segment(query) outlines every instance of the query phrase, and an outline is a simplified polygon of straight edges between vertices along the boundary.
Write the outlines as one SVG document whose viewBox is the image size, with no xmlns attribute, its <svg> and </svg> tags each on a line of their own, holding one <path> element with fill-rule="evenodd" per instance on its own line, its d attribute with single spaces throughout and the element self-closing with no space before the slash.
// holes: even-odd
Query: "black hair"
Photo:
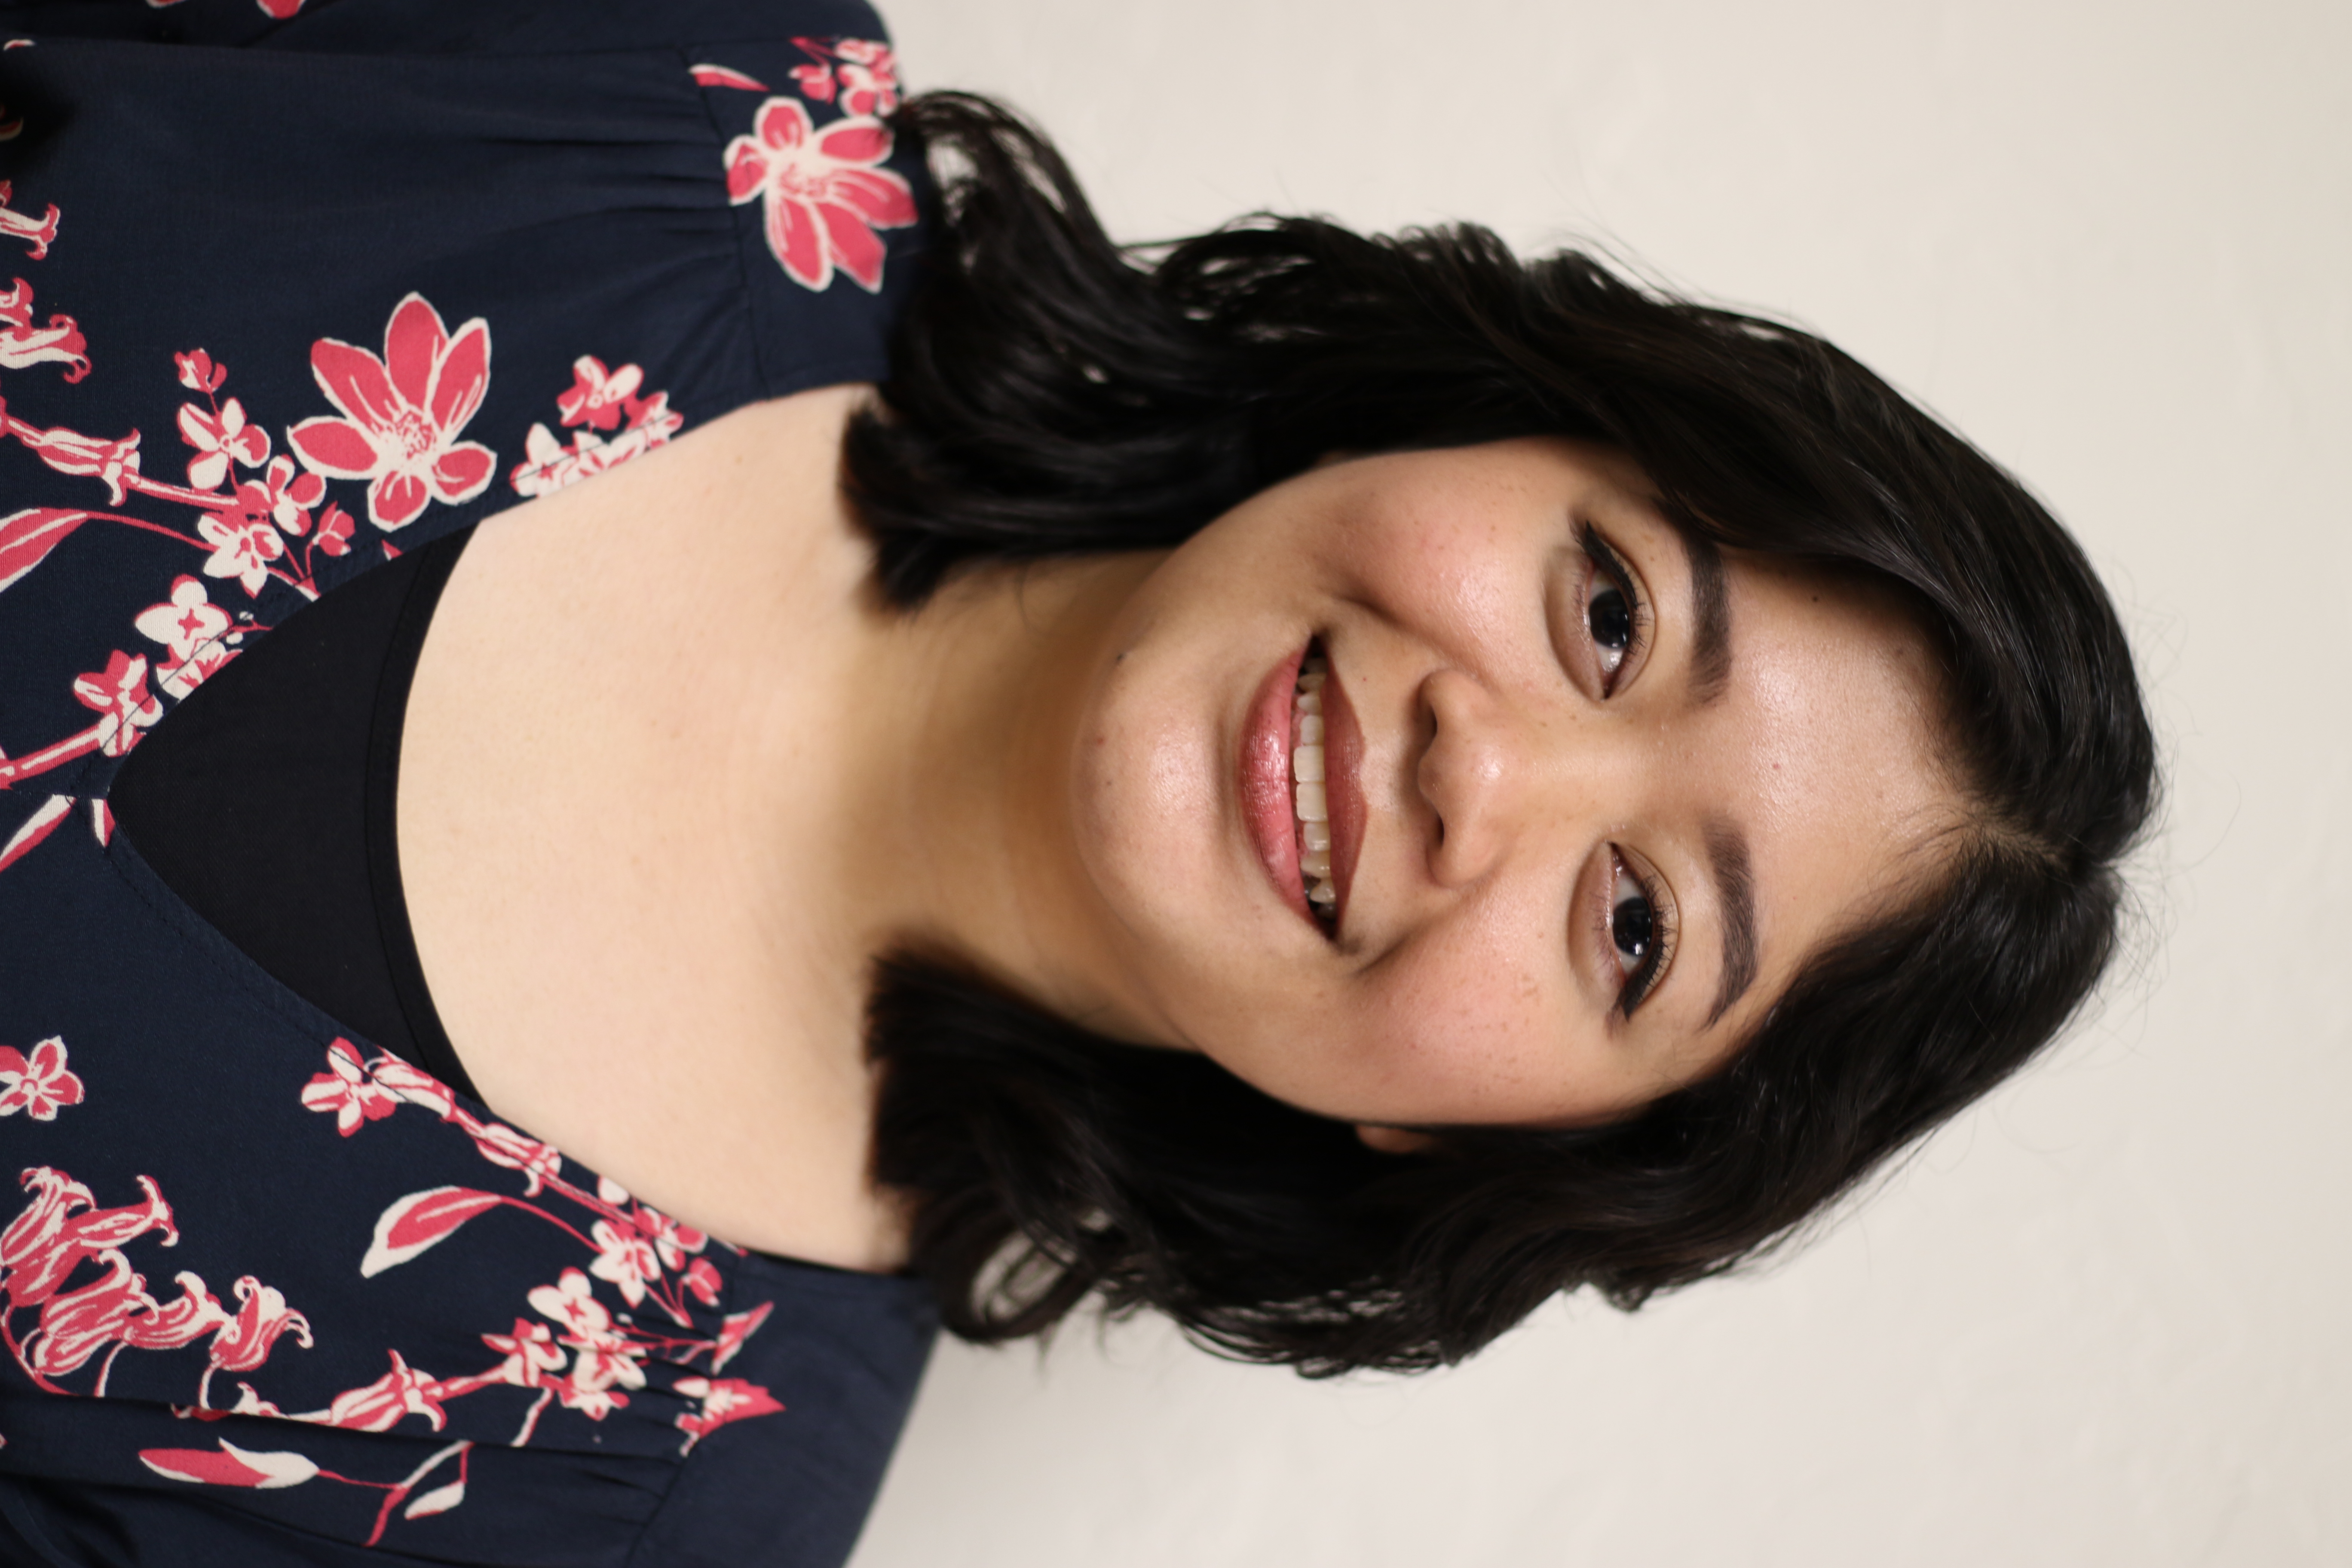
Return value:
<svg viewBox="0 0 2352 1568">
<path fill-rule="evenodd" d="M 1553 1293 L 1590 1286 L 1622 1308 L 1752 1259 L 2044 1047 L 2089 994 L 2117 942 L 2121 858 L 2150 816 L 2157 787 L 2153 741 L 2118 618 L 2075 542 L 2015 480 L 1855 361 L 1802 330 L 1640 287 L 1574 250 L 1521 262 L 1490 232 L 1466 225 L 1368 237 L 1319 219 L 1258 216 L 1179 243 L 1124 249 L 1108 239 L 1051 144 L 1006 110 L 977 97 L 940 92 L 910 100 L 894 124 L 930 153 L 941 204 L 877 410 L 854 421 L 844 450 L 848 489 L 875 542 L 885 595 L 912 606 L 966 563 L 1174 545 L 1237 502 L 1325 457 L 1551 434 L 1606 442 L 1639 462 L 1676 528 L 1721 547 L 1800 559 L 1883 584 L 1903 598 L 1942 657 L 1948 752 L 1970 808 L 1927 890 L 1816 952 L 1725 1068 L 1612 1125 L 1561 1131 L 1454 1127 L 1421 1154 L 1375 1154 L 1345 1126 L 1279 1104 L 1198 1057 L 1113 1046 L 937 959 L 899 955 L 878 968 L 868 1047 L 881 1068 L 875 1177 L 913 1201 L 912 1266 L 935 1284 L 950 1330 L 986 1342 L 1041 1331 L 1092 1294 L 1114 1311 L 1155 1307 L 1213 1349 L 1324 1374 L 1359 1367 L 1423 1369 L 1472 1353 Z"/>
</svg>

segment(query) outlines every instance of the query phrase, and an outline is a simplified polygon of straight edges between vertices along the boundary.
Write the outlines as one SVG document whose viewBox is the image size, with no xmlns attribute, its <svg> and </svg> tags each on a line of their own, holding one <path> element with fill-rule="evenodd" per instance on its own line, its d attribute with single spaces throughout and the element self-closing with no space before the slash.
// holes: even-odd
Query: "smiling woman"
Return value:
<svg viewBox="0 0 2352 1568">
<path fill-rule="evenodd" d="M 1524 265 L 1471 227 L 1370 240 L 1316 220 L 1261 218 L 1139 257 L 1109 246 L 1050 147 L 982 100 L 933 94 L 901 118 L 950 168 L 949 238 L 901 330 L 900 370 L 847 434 L 848 477 L 890 595 L 918 604 L 961 563 L 1168 545 L 1103 625 L 1076 750 L 1067 968 L 1046 984 L 915 946 L 884 966 L 870 1016 L 883 1081 L 876 1169 L 914 1199 L 910 1256 L 940 1287 L 949 1326 L 977 1339 L 1035 1332 L 1093 1292 L 1117 1310 L 1152 1305 L 1226 1352 L 1329 1371 L 1424 1367 L 1466 1356 L 1554 1292 L 1590 1284 L 1623 1307 L 1751 1258 L 2035 1053 L 2088 994 L 2114 945 L 2119 859 L 2148 816 L 2153 747 L 2125 637 L 2078 548 L 2021 487 L 1851 359 L 1798 330 L 1643 290 L 1574 252 Z"/>
<path fill-rule="evenodd" d="M 1287 1104 L 1359 1124 L 1564 1126 L 1608 1121 L 1699 1077 L 1725 1058 L 1822 942 L 1930 875 L 1959 805 L 1937 759 L 1935 674 L 1925 641 L 1894 608 L 1829 578 L 1689 550 L 1660 515 L 1631 463 L 1598 447 L 1527 440 L 1360 458 L 1318 468 L 1247 500 L 1194 536 L 1144 581 L 1107 630 L 1117 650 L 1082 721 L 1088 747 L 1075 808 L 1080 856 L 1113 939 L 1119 1034 L 1192 1047 Z M 1330 824 L 1331 912 L 1312 914 L 1300 863 L 1317 795 Z M 1318 716 L 1328 742 L 1306 779 L 1296 726 Z M 1322 678 L 1293 700 L 1310 646 Z M 1170 795 L 1169 772 L 1211 784 Z M 1722 579 L 1699 592 L 1701 559 Z"/>
<path fill-rule="evenodd" d="M 0 479 L 34 500 L 0 521 L 0 786 L 42 781 L 0 849 L 0 1109 L 26 1194 L 0 1236 L 0 1555 L 60 1562 L 839 1562 L 852 1543 L 940 1323 L 981 1341 L 1045 1331 L 1085 1300 L 1161 1310 L 1211 1347 L 1318 1373 L 1458 1360 L 1557 1292 L 1591 1286 L 1625 1307 L 1751 1258 L 2041 1047 L 2097 978 L 2154 770 L 2129 657 L 2106 599 L 2067 536 L 2014 482 L 1851 360 L 1803 332 L 1643 290 L 1575 253 L 1523 263 L 1474 227 L 1369 239 L 1319 221 L 1256 217 L 1171 247 L 1113 247 L 1047 143 L 985 100 L 901 96 L 892 54 L 856 0 L 186 5 L 25 6 L 0 64 L 0 236 L 39 274 L 0 298 Z"/>
</svg>

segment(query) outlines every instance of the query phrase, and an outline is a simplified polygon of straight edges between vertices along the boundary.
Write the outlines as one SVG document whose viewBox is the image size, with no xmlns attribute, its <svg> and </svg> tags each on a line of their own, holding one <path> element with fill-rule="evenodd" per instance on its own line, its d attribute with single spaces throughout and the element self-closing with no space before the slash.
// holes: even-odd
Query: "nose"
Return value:
<svg viewBox="0 0 2352 1568">
<path fill-rule="evenodd" d="M 1417 789 L 1431 816 L 1427 848 L 1430 873 L 1441 886 L 1464 887 L 1486 877 L 1504 859 L 1518 829 L 1520 799 L 1528 789 L 1526 721 L 1475 679 L 1449 668 L 1431 674 L 1421 686 L 1420 701 L 1424 743 L 1414 772 Z"/>
<path fill-rule="evenodd" d="M 1548 857 L 1583 837 L 1580 825 L 1632 812 L 1643 793 L 1658 785 L 1656 749 L 1631 727 L 1575 711 L 1571 704 L 1505 690 L 1449 668 L 1425 678 L 1419 693 L 1424 743 L 1415 766 L 1415 788 L 1431 816 L 1426 848 L 1430 875 L 1440 886 L 1463 888 L 1490 877 L 1523 847 Z"/>
</svg>

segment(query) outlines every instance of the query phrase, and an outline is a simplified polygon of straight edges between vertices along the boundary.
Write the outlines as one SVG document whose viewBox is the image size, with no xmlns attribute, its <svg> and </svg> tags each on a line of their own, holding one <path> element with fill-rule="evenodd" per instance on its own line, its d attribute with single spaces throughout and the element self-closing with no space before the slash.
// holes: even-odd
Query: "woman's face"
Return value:
<svg viewBox="0 0 2352 1568">
<path fill-rule="evenodd" d="M 1077 854 L 1108 932 L 1106 991 L 1141 1036 L 1201 1050 L 1259 1089 L 1306 1110 L 1370 1125 L 1580 1124 L 1625 1111 L 1710 1071 L 1753 1025 L 1811 951 L 1932 866 L 1934 839 L 1958 815 L 1937 763 L 1927 648 L 1892 607 L 1827 577 L 1749 558 L 1695 554 L 1655 510 L 1641 471 L 1605 447 L 1533 439 L 1331 462 L 1248 500 L 1168 556 L 1128 605 L 1084 714 L 1073 781 Z M 1292 759 L 1320 718 L 1324 823 L 1303 823 Z M 1298 671 L 1327 668 L 1314 704 L 1300 701 Z M 1328 915 L 1309 896 L 1318 879 L 1330 882 Z"/>
</svg>

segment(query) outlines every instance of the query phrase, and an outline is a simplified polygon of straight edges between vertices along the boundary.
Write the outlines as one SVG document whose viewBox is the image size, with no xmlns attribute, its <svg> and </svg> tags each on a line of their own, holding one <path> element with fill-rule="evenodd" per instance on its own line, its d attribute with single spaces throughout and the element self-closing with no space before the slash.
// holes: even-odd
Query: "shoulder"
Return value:
<svg viewBox="0 0 2352 1568">
<path fill-rule="evenodd" d="M 35 0 L 8 7 L 5 31 L 12 37 L 47 40 L 83 39 L 326 52 L 504 56 L 576 53 L 673 47 L 693 43 L 836 37 L 884 38 L 880 17 L 865 0 L 167 0 L 94 5 L 84 0 Z"/>
<path fill-rule="evenodd" d="M 311 0 L 232 48 L 159 42 L 150 20 L 199 42 L 234 13 L 268 19 L 252 0 L 186 0 L 168 7 L 32 5 L 8 13 L 33 45 L 0 52 L 0 95 L 24 125 L 0 150 L 0 237 L 22 278 L 0 300 L 0 354 L 13 372 L 0 437 L 0 485 L 45 520 L 106 511 L 102 527 L 36 521 L 0 539 L 18 614 L 0 627 L 0 662 L 48 693 L 42 712 L 16 711 L 0 742 L 15 757 L 88 723 L 77 676 L 139 664 L 134 618 L 184 595 L 201 595 L 237 630 L 270 626 L 375 563 L 496 512 L 595 476 L 745 406 L 817 386 L 881 380 L 919 228 L 921 172 L 882 120 L 898 100 L 896 68 L 872 8 L 853 0 L 453 3 Z"/>
</svg>

